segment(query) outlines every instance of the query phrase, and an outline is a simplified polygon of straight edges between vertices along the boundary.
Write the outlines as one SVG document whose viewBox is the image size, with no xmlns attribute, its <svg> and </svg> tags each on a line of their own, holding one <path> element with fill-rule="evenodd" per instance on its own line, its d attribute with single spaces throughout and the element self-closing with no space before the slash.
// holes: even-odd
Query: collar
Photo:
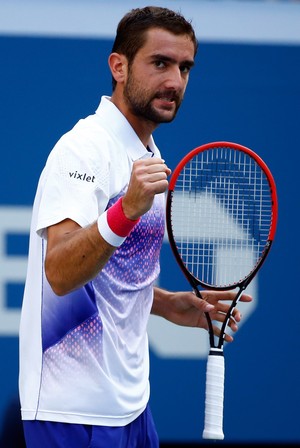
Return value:
<svg viewBox="0 0 300 448">
<path fill-rule="evenodd" d="M 126 118 L 120 111 L 111 101 L 111 97 L 107 96 L 102 96 L 101 101 L 96 111 L 96 114 L 110 131 L 110 132 L 114 134 L 118 140 L 122 141 L 127 152 L 130 158 L 134 161 L 142 158 L 149 157 L 149 153 Z M 153 137 L 151 134 L 148 146 L 154 154 L 156 156 L 160 157 L 159 151 L 155 144 Z"/>
</svg>

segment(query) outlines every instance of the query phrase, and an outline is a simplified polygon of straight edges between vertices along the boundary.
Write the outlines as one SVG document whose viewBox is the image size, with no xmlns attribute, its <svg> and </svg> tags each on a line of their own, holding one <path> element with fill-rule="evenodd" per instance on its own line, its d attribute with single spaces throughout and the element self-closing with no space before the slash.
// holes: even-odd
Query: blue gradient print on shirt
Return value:
<svg viewBox="0 0 300 448">
<path fill-rule="evenodd" d="M 136 290 L 150 285 L 157 277 L 159 273 L 159 257 L 164 234 L 165 224 L 164 199 L 164 195 L 157 195 L 153 205 L 149 212 L 142 216 L 140 221 L 127 238 L 122 245 L 111 258 L 103 270 L 107 275 L 118 282 L 121 288 L 128 290 Z M 115 198 L 113 202 L 119 198 Z"/>
<path fill-rule="evenodd" d="M 92 285 L 88 284 L 77 290 L 62 297 L 55 295 L 45 277 L 44 278 L 43 298 L 42 307 L 43 351 L 59 342 L 68 332 L 77 327 L 93 315 L 97 314 L 97 310 L 94 291 Z"/>
<path fill-rule="evenodd" d="M 82 332 L 87 332 L 84 323 L 91 325 L 91 321 L 95 320 L 98 329 L 96 339 L 102 333 L 101 316 L 101 304 L 96 304 L 97 289 L 101 289 L 100 296 L 105 297 L 105 302 L 113 305 L 117 299 L 119 293 L 134 291 L 145 288 L 153 283 L 159 274 L 159 257 L 165 229 L 164 210 L 164 195 L 157 195 L 151 210 L 144 215 L 120 248 L 117 249 L 104 268 L 92 282 L 62 297 L 55 295 L 45 277 L 44 282 L 42 308 L 42 339 L 44 352 L 58 343 L 62 342 L 65 337 L 77 329 L 81 328 Z M 128 306 L 129 294 L 127 300 L 123 301 L 124 308 Z M 115 197 L 108 206 L 113 205 L 119 197 Z"/>
</svg>

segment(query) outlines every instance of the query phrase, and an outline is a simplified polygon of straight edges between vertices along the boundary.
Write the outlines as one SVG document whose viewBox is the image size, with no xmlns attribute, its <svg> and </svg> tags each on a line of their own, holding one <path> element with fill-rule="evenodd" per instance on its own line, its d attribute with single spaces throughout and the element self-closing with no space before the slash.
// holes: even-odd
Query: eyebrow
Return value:
<svg viewBox="0 0 300 448">
<path fill-rule="evenodd" d="M 177 60 L 171 57 L 161 54 L 158 53 L 151 56 L 151 57 L 153 60 L 158 59 L 165 62 L 175 63 L 179 62 Z M 195 64 L 194 60 L 184 60 L 180 62 L 180 65 L 189 66 L 187 67 L 192 68 Z"/>
</svg>

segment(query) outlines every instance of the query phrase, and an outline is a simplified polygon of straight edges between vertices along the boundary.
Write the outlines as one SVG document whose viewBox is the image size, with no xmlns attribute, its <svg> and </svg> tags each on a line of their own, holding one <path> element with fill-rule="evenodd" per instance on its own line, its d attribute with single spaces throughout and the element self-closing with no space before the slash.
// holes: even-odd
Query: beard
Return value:
<svg viewBox="0 0 300 448">
<path fill-rule="evenodd" d="M 124 89 L 124 98 L 131 112 L 136 116 L 152 122 L 156 124 L 164 123 L 168 123 L 174 120 L 175 117 L 183 99 L 175 91 L 171 94 L 169 90 L 159 91 L 154 94 L 145 88 L 143 84 L 137 81 L 129 71 L 127 83 Z M 157 99 L 168 98 L 175 102 L 175 108 L 172 114 L 167 114 L 158 110 L 152 104 L 152 100 Z"/>
</svg>

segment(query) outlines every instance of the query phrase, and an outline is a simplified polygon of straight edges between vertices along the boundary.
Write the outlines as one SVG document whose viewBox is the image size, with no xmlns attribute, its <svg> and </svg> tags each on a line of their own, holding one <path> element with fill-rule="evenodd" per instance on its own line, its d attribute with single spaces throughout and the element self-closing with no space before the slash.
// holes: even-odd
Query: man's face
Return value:
<svg viewBox="0 0 300 448">
<path fill-rule="evenodd" d="M 193 43 L 187 35 L 175 35 L 169 32 L 158 28 L 148 30 L 146 43 L 137 53 L 132 64 L 128 69 L 128 76 L 124 88 L 124 96 L 126 103 L 132 114 L 139 118 L 143 118 L 156 124 L 170 122 L 174 119 L 182 101 L 189 77 L 190 70 L 194 63 L 194 47 Z"/>
</svg>

